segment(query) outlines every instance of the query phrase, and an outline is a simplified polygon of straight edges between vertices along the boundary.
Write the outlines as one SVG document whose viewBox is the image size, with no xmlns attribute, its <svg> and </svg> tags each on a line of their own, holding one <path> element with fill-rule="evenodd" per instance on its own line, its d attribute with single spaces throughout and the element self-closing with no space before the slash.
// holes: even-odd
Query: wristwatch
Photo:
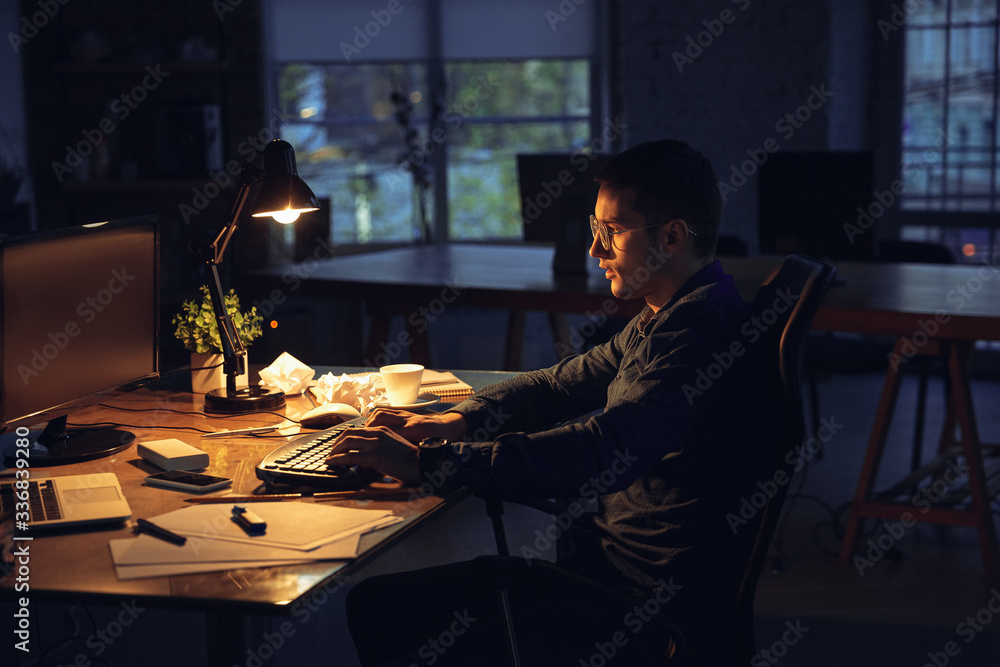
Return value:
<svg viewBox="0 0 1000 667">
<path fill-rule="evenodd" d="M 445 438 L 434 437 L 430 438 L 425 438 L 418 443 L 419 449 L 439 449 L 449 444 L 449 441 Z"/>
</svg>

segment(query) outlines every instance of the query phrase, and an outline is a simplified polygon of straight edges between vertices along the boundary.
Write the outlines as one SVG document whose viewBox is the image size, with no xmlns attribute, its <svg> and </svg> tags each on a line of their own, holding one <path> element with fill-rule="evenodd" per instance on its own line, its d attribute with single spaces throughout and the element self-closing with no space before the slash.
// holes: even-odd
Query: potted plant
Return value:
<svg viewBox="0 0 1000 667">
<path fill-rule="evenodd" d="M 171 321 L 176 326 L 175 336 L 191 354 L 192 380 L 192 390 L 196 393 L 205 393 L 213 389 L 226 387 L 222 366 L 223 362 L 222 347 L 217 320 L 207 286 L 203 284 L 200 288 L 202 296 L 200 301 L 194 299 L 183 301 L 181 311 Z M 244 347 L 249 347 L 251 342 L 262 335 L 262 316 L 258 314 L 255 307 L 241 312 L 239 299 L 234 289 L 224 296 L 226 310 L 232 318 Z M 238 378 L 238 385 L 244 388 L 248 386 L 247 373 Z"/>
</svg>

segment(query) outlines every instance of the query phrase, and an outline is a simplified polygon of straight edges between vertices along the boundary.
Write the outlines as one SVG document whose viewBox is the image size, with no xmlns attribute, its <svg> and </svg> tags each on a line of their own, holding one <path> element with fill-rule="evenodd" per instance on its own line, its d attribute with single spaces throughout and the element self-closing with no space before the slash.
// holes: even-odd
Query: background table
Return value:
<svg viewBox="0 0 1000 667">
<path fill-rule="evenodd" d="M 272 267 L 251 273 L 247 279 L 261 294 L 272 293 L 362 299 L 373 319 L 368 358 L 376 358 L 379 344 L 386 341 L 392 315 L 408 316 L 438 299 L 451 304 L 502 309 L 512 312 L 506 346 L 504 370 L 518 369 L 524 311 L 540 311 L 551 314 L 605 312 L 611 298 L 616 316 L 632 317 L 643 304 L 613 299 L 608 281 L 592 259 L 588 275 L 554 275 L 551 268 L 554 250 L 548 246 L 468 244 L 421 245 Z M 839 284 L 829 292 L 814 322 L 813 329 L 909 337 L 919 331 L 921 323 L 941 312 L 949 317 L 940 327 L 938 337 L 950 340 L 1000 340 L 1000 267 L 850 262 L 838 262 Z M 780 257 L 722 257 L 723 268 L 733 276 L 744 299 L 749 299 Z M 413 330 L 413 356 L 417 362 L 432 365 L 424 332 Z"/>
</svg>

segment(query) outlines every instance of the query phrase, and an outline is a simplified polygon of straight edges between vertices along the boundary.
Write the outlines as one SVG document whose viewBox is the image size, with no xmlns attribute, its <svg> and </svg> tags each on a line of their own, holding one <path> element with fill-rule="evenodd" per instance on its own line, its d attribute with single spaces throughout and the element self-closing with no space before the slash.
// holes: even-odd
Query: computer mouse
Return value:
<svg viewBox="0 0 1000 667">
<path fill-rule="evenodd" d="M 299 417 L 300 426 L 312 429 L 320 429 L 333 427 L 362 415 L 356 408 L 344 403 L 327 403 L 311 409 Z"/>
</svg>

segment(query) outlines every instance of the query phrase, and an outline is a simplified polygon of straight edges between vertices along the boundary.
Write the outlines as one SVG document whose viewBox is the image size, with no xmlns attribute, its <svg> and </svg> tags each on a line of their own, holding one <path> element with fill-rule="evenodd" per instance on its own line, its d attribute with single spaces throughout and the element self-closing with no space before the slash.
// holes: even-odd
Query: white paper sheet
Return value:
<svg viewBox="0 0 1000 667">
<path fill-rule="evenodd" d="M 187 563 L 116 565 L 116 573 L 120 581 L 142 578 L 201 573 L 246 568 L 277 566 L 313 562 L 310 558 L 300 560 L 246 561 L 227 562 L 223 561 L 214 561 Z M 130 547 L 130 543 L 138 538 L 111 540 L 109 544 L 113 560 Z"/>
<path fill-rule="evenodd" d="M 401 520 L 388 511 L 358 509 L 303 502 L 277 501 L 278 502 L 225 503 L 194 505 L 149 519 L 158 526 L 188 537 L 201 537 L 260 546 L 267 546 L 308 551 L 343 538 L 396 523 Z M 232 508 L 237 505 L 250 509 L 267 523 L 265 535 L 249 536 L 232 519 Z"/>
</svg>

